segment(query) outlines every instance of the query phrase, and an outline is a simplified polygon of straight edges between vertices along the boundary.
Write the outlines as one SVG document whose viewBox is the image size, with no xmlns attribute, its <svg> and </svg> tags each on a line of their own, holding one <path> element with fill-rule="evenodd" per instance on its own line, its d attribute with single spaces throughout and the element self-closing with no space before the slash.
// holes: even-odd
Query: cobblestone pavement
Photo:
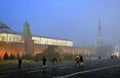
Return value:
<svg viewBox="0 0 120 78">
<path fill-rule="evenodd" d="M 48 61 L 47 66 L 48 66 L 47 69 L 42 69 L 42 63 L 28 64 L 22 65 L 22 69 L 20 70 L 18 70 L 16 65 L 10 66 L 4 66 L 0 67 L 0 78 L 120 78 L 120 59 L 111 59 L 113 60 L 109 59 L 104 60 L 100 59 L 102 60 L 87 60 L 83 63 L 85 64 L 84 67 L 76 67 L 75 65 L 75 61 L 66 61 L 55 63 L 49 63 Z"/>
</svg>

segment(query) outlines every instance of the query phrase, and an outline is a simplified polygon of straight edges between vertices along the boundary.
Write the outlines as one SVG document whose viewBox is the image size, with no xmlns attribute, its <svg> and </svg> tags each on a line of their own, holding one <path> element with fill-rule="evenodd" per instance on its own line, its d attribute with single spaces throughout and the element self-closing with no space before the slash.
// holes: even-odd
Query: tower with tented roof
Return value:
<svg viewBox="0 0 120 78">
<path fill-rule="evenodd" d="M 28 22 L 25 22 L 22 35 L 22 39 L 24 43 L 25 55 L 30 56 L 33 54 L 34 50 L 34 46 L 32 45 L 34 45 L 34 41 L 32 39 L 31 31 L 30 30 L 30 26 Z"/>
</svg>

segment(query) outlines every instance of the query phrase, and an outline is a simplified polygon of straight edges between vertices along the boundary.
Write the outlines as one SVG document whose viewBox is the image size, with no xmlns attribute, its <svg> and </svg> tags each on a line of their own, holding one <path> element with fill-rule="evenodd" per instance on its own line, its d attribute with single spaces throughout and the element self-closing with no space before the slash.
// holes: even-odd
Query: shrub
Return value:
<svg viewBox="0 0 120 78">
<path fill-rule="evenodd" d="M 7 55 L 7 51 L 4 55 L 3 60 L 8 60 L 9 58 L 8 53 Z"/>
</svg>

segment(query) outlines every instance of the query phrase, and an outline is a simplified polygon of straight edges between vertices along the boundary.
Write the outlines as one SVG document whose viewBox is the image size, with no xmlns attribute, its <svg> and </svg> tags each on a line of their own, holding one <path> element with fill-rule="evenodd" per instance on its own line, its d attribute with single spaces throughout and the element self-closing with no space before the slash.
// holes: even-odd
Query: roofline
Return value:
<svg viewBox="0 0 120 78">
<path fill-rule="evenodd" d="M 74 42 L 71 40 L 58 38 L 55 38 L 51 37 L 43 36 L 32 35 L 32 36 L 37 37 L 48 38 L 53 39 L 57 39 L 61 40 L 59 39 L 67 41 L 71 41 Z M 22 33 L 16 32 L 12 33 L 4 32 L 0 32 L 1 33 L 11 34 L 15 34 L 22 35 Z"/>
</svg>

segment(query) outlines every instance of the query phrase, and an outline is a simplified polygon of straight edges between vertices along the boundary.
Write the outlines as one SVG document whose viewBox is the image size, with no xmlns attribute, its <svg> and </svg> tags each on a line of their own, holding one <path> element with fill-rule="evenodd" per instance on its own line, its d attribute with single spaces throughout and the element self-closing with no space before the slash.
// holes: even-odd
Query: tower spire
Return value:
<svg viewBox="0 0 120 78">
<path fill-rule="evenodd" d="M 101 27 L 101 23 L 99 19 L 98 23 L 98 27 L 99 25 L 98 31 L 102 31 Z"/>
<path fill-rule="evenodd" d="M 33 44 L 34 46 L 34 41 L 32 39 L 31 31 L 30 30 L 30 26 L 28 22 L 25 22 L 22 36 L 23 38 L 25 51 L 25 55 L 31 56 L 34 51 Z"/>
<path fill-rule="evenodd" d="M 101 25 L 100 19 L 98 22 L 98 35 L 97 42 L 97 46 L 103 46 L 103 38 Z"/>
<path fill-rule="evenodd" d="M 25 40 L 29 40 L 27 39 L 32 40 L 31 32 L 29 27 L 30 27 L 29 23 L 26 21 L 24 25 L 23 34 L 24 41 Z"/>
</svg>

